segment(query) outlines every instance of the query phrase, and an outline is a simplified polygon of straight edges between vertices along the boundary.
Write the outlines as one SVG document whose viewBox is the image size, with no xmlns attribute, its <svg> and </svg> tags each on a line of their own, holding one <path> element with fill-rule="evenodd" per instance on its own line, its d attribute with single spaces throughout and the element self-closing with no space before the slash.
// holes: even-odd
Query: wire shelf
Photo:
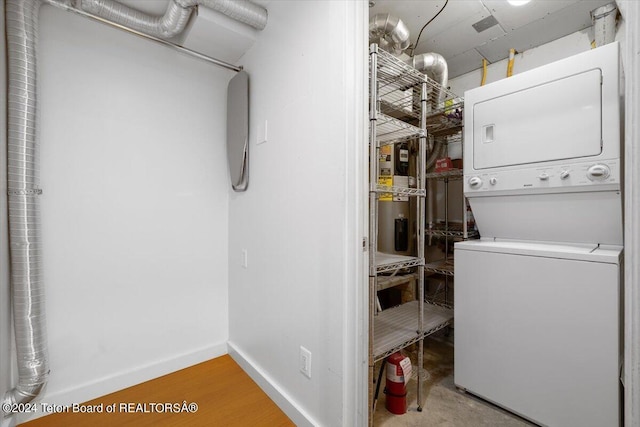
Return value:
<svg viewBox="0 0 640 427">
<path fill-rule="evenodd" d="M 398 58 L 381 49 L 377 49 L 377 79 L 378 85 L 377 92 L 378 96 L 379 110 L 384 113 L 407 121 L 420 120 L 422 84 L 427 83 L 426 99 L 427 103 L 427 128 L 429 132 L 438 132 L 462 125 L 463 100 L 455 94 L 435 81 Z"/>
<path fill-rule="evenodd" d="M 433 179 L 442 180 L 446 179 L 453 180 L 459 180 L 463 178 L 463 169 L 452 169 L 448 171 L 427 173 L 425 176 L 428 179 Z"/>
<path fill-rule="evenodd" d="M 450 288 L 450 284 L 441 283 L 437 287 L 435 291 L 427 293 L 425 290 L 425 297 L 424 301 L 427 303 L 446 308 L 453 309 L 453 293 Z"/>
<path fill-rule="evenodd" d="M 395 195 L 406 196 L 426 196 L 426 190 L 422 189 L 412 188 L 408 187 L 388 186 L 383 185 L 379 184 L 375 184 L 375 191 L 378 193 L 390 193 Z"/>
<path fill-rule="evenodd" d="M 419 118 L 420 96 L 422 83 L 428 78 L 423 74 L 396 57 L 381 49 L 378 49 L 377 70 L 378 92 L 378 100 L 385 103 L 390 108 L 398 111 L 402 111 L 416 118 Z"/>
<path fill-rule="evenodd" d="M 413 301 L 380 312 L 374 319 L 374 361 L 378 361 L 403 348 L 449 325 L 453 318 L 453 310 L 432 304 L 427 303 L 423 304 L 424 321 L 422 334 L 418 329 L 419 301 Z"/>
<path fill-rule="evenodd" d="M 446 275 L 447 276 L 454 276 L 454 267 L 453 260 L 449 259 L 445 259 L 425 264 L 425 271 L 428 272 Z"/>
<path fill-rule="evenodd" d="M 398 119 L 379 113 L 376 120 L 376 136 L 377 140 L 380 145 L 387 145 L 406 140 L 422 136 L 424 136 L 424 130 Z"/>
<path fill-rule="evenodd" d="M 376 290 L 379 291 L 393 287 L 401 285 L 409 284 L 414 283 L 418 279 L 418 275 L 414 273 L 405 275 L 385 276 L 378 276 L 376 286 Z"/>
<path fill-rule="evenodd" d="M 441 222 L 437 223 L 430 223 L 426 231 L 426 234 L 435 237 L 460 238 L 465 238 L 464 233 L 463 222 L 449 222 L 448 226 Z M 470 239 L 476 238 L 479 232 L 468 225 L 467 230 L 467 238 Z"/>
<path fill-rule="evenodd" d="M 432 237 L 458 238 L 462 239 L 465 238 L 463 230 L 457 226 L 450 226 L 449 228 L 442 226 L 437 226 L 427 229 L 426 234 Z M 478 236 L 478 231 L 469 229 L 467 231 L 467 238 L 471 239 Z"/>
<path fill-rule="evenodd" d="M 387 272 L 424 265 L 424 259 L 416 257 L 385 253 L 381 252 L 376 252 L 376 269 L 377 273 Z"/>
</svg>

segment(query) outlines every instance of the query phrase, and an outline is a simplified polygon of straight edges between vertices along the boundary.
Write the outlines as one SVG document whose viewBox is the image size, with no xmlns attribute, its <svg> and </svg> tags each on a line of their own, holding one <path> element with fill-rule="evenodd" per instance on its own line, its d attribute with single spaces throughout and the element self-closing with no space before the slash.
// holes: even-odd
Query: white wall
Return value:
<svg viewBox="0 0 640 427">
<path fill-rule="evenodd" d="M 354 393 L 366 391 L 366 378 L 356 388 L 345 386 L 365 364 L 356 356 L 347 361 L 343 355 L 354 342 L 358 322 L 352 318 L 358 310 L 355 292 L 364 290 L 361 279 L 355 278 L 361 253 L 362 225 L 354 222 L 361 214 L 355 205 L 364 206 L 364 196 L 353 191 L 366 180 L 366 168 L 362 167 L 364 147 L 365 92 L 354 81 L 357 72 L 361 82 L 366 75 L 365 2 L 302 1 L 298 2 L 270 2 L 269 23 L 254 47 L 239 61 L 250 72 L 251 100 L 250 184 L 247 193 L 232 193 L 230 200 L 229 251 L 230 353 L 256 380 L 298 425 L 356 425 L 343 414 L 355 413 Z M 300 345 L 312 351 L 312 376 L 309 380 L 297 369 Z M 257 146 L 258 130 L 264 121 L 268 119 L 268 142 Z M 248 254 L 248 268 L 241 267 L 241 252 L 245 248 Z M 359 135 L 352 135 L 355 128 L 361 129 Z M 361 113 L 354 118 L 355 107 Z"/>
<path fill-rule="evenodd" d="M 640 31 L 640 5 L 636 1 L 618 0 L 617 3 L 623 18 L 625 41 L 622 51 L 622 60 L 626 75 L 625 98 L 625 138 L 626 142 L 625 153 L 625 215 L 627 219 L 625 223 L 625 331 L 624 376 L 625 392 L 624 425 L 628 427 L 637 427 L 640 423 L 640 266 L 640 241 L 637 237 L 640 233 L 640 221 L 637 213 L 640 208 L 640 190 L 638 174 L 640 164 L 638 107 L 640 106 Z"/>
<path fill-rule="evenodd" d="M 233 73 L 185 56 L 155 44 L 45 5 L 41 10 L 39 58 L 41 160 L 43 251 L 51 375 L 44 401 L 59 404 L 84 401 L 225 353 L 228 334 L 228 183 L 225 154 L 226 86 Z"/>
<path fill-rule="evenodd" d="M 594 36 L 592 28 L 582 30 L 535 48 L 516 54 L 514 63 L 513 72 L 514 75 L 588 50 L 591 49 L 591 42 Z M 449 85 L 452 92 L 460 96 L 464 96 L 464 91 L 480 86 L 482 75 L 481 63 L 477 65 L 481 68 L 450 80 Z M 508 59 L 507 59 L 488 65 L 486 84 L 506 78 Z"/>
</svg>

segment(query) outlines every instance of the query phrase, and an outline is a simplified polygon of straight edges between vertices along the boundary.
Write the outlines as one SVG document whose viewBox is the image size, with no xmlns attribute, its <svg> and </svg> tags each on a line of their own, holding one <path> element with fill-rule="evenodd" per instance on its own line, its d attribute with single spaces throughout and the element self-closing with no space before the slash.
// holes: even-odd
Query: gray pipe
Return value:
<svg viewBox="0 0 640 427">
<path fill-rule="evenodd" d="M 170 38 L 181 33 L 186 26 L 194 8 L 199 5 L 212 9 L 240 22 L 244 23 L 260 30 L 265 28 L 267 21 L 267 10 L 247 0 L 171 0 L 163 16 L 152 16 L 111 0 L 81 0 L 81 9 L 103 18 L 134 29 L 156 37 Z"/>
<path fill-rule="evenodd" d="M 179 34 L 183 31 L 190 17 L 192 11 L 192 7 L 184 7 L 180 5 L 174 0 L 170 1 L 164 16 L 152 16 L 111 0 L 81 0 L 81 8 L 86 11 L 103 18 L 154 36 L 164 38 L 170 38 Z"/>
<path fill-rule="evenodd" d="M 260 6 L 247 0 L 179 0 L 187 4 L 191 3 L 201 5 L 221 13 L 233 19 L 251 26 L 261 31 L 266 27 L 268 15 L 267 10 Z"/>
<path fill-rule="evenodd" d="M 389 14 L 377 14 L 370 18 L 369 25 L 369 38 L 371 43 L 378 43 L 384 49 L 398 55 L 408 48 L 410 44 L 410 34 L 408 29 L 402 20 Z"/>
<path fill-rule="evenodd" d="M 437 100 L 432 107 L 437 110 L 439 104 L 443 103 L 446 96 L 446 90 L 448 83 L 448 65 L 444 57 L 437 53 L 430 52 L 414 56 L 408 60 L 406 62 L 414 68 L 430 77 L 440 85 Z M 434 164 L 436 160 L 444 154 L 444 146 L 439 138 L 437 138 L 426 164 L 426 170 L 429 170 Z"/>
<path fill-rule="evenodd" d="M 18 369 L 18 385 L 6 393 L 3 400 L 3 409 L 6 417 L 5 404 L 26 403 L 34 399 L 45 386 L 49 373 L 45 315 L 44 287 L 42 282 L 40 217 L 39 196 L 41 192 L 39 184 L 39 149 L 37 125 L 38 121 L 36 47 L 38 35 L 38 14 L 41 0 L 6 0 L 6 24 L 8 67 L 8 147 L 7 152 L 10 261 L 11 265 L 11 288 Z"/>
<path fill-rule="evenodd" d="M 448 65 L 444 57 L 437 53 L 430 52 L 417 55 L 409 59 L 407 62 L 419 71 L 425 73 L 440 85 L 440 90 L 438 94 L 438 101 L 439 103 L 443 102 L 446 94 L 446 88 L 448 84 Z"/>
</svg>

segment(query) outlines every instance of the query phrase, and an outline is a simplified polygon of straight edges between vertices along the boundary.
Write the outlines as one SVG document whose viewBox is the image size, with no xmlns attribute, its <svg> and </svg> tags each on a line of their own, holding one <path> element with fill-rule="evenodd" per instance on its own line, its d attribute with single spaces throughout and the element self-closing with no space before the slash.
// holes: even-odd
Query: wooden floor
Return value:
<svg viewBox="0 0 640 427">
<path fill-rule="evenodd" d="M 294 424 L 233 360 L 230 356 L 226 355 L 180 371 L 119 391 L 85 403 L 82 409 L 89 409 L 89 405 L 94 405 L 99 411 L 102 407 L 102 413 L 85 414 L 72 412 L 73 406 L 66 412 L 46 416 L 20 425 L 25 427 L 124 426 L 187 426 L 191 427 L 206 426 L 294 426 Z M 189 407 L 192 402 L 198 406 L 196 411 L 194 406 Z M 113 413 L 107 413 L 111 408 L 115 409 Z"/>
</svg>

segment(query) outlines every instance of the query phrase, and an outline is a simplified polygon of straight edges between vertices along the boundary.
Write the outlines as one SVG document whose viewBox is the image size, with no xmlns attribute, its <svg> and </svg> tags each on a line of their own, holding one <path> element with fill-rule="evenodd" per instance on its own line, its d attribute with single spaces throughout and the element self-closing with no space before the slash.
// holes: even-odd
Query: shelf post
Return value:
<svg viewBox="0 0 640 427">
<path fill-rule="evenodd" d="M 418 351 L 417 398 L 418 412 L 422 411 L 422 377 L 424 361 L 423 359 L 424 343 L 424 289 L 425 239 L 425 229 L 426 189 L 426 162 L 427 128 L 426 124 L 427 118 L 427 82 L 423 81 L 421 89 L 421 111 L 420 126 L 423 132 L 419 139 L 418 184 L 420 189 L 425 190 L 425 195 L 419 197 L 418 201 L 417 226 L 418 240 L 417 244 L 418 248 L 417 255 L 422 261 L 421 265 L 418 269 L 418 282 L 419 332 Z"/>
<path fill-rule="evenodd" d="M 377 100 L 377 63 L 378 47 L 375 43 L 370 45 L 370 101 L 369 170 L 369 179 L 370 183 L 369 198 L 369 316 L 368 326 L 369 336 L 369 393 L 368 412 L 369 426 L 373 426 L 373 412 L 374 390 L 373 386 L 375 364 L 373 351 L 374 335 L 374 318 L 376 307 L 376 294 L 377 280 L 376 261 L 378 220 L 377 209 L 378 195 L 375 190 L 378 179 L 378 144 L 376 138 Z"/>
</svg>

